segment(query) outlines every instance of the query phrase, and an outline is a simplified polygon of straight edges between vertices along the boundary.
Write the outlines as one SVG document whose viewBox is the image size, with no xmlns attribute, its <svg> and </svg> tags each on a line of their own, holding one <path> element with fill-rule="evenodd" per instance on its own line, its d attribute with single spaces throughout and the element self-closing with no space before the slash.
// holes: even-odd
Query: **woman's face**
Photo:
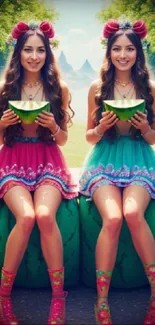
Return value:
<svg viewBox="0 0 155 325">
<path fill-rule="evenodd" d="M 111 60 L 116 69 L 120 71 L 126 71 L 131 70 L 132 67 L 135 63 L 137 55 L 137 52 L 136 48 L 124 33 L 123 35 L 119 36 L 115 42 L 113 44 L 111 50 Z"/>
<path fill-rule="evenodd" d="M 39 72 L 45 63 L 46 57 L 46 52 L 44 44 L 41 38 L 36 34 L 32 35 L 30 35 L 26 41 L 21 52 L 21 64 L 26 71 L 35 73 Z"/>
</svg>

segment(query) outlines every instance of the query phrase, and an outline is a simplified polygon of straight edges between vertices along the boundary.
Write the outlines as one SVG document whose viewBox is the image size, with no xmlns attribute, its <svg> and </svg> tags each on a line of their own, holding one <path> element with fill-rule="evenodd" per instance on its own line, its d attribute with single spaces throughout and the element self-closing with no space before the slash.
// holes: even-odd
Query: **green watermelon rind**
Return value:
<svg viewBox="0 0 155 325">
<path fill-rule="evenodd" d="M 118 101 L 116 100 L 112 101 L 103 101 L 104 106 L 106 111 L 113 111 L 117 116 L 120 120 L 127 121 L 138 111 L 140 111 L 144 113 L 145 109 L 145 104 L 144 100 L 135 100 L 135 106 L 127 107 L 124 108 L 120 107 L 115 107 L 111 105 L 113 105 Z M 118 100 L 119 101 L 118 102 L 123 103 L 123 100 L 121 101 Z M 125 104 L 126 103 L 128 102 L 124 100 Z M 131 101 L 132 100 L 129 101 L 129 105 Z M 137 105 L 136 103 L 137 101 Z"/>
<path fill-rule="evenodd" d="M 22 107 L 25 102 L 25 105 L 29 105 L 29 101 L 26 102 L 22 101 L 13 101 L 9 101 L 9 108 L 12 110 L 20 117 L 21 121 L 25 124 L 29 124 L 33 123 L 39 114 L 44 110 L 48 112 L 50 112 L 50 106 L 49 102 L 44 102 L 40 101 L 36 102 L 36 101 L 33 103 L 39 106 L 40 103 L 41 107 L 36 109 L 25 109 L 17 107 L 15 107 L 16 103 L 19 105 L 20 102 L 21 102 L 21 107 Z M 46 104 L 43 104 L 44 103 Z"/>
</svg>

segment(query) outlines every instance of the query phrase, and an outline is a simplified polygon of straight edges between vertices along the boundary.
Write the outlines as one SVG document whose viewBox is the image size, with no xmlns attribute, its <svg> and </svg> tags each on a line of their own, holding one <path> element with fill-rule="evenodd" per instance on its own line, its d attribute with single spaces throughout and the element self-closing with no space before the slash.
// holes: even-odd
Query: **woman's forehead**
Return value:
<svg viewBox="0 0 155 325">
<path fill-rule="evenodd" d="M 126 46 L 133 45 L 133 44 L 129 39 L 125 33 L 123 34 L 118 36 L 116 40 L 114 41 L 113 45 L 118 45 L 122 46 L 122 45 Z"/>
<path fill-rule="evenodd" d="M 36 47 L 44 46 L 44 43 L 42 39 L 41 38 L 40 36 L 35 33 L 35 34 L 28 36 L 28 37 L 24 45 L 25 46 L 29 46 L 34 47 L 38 46 Z"/>
</svg>

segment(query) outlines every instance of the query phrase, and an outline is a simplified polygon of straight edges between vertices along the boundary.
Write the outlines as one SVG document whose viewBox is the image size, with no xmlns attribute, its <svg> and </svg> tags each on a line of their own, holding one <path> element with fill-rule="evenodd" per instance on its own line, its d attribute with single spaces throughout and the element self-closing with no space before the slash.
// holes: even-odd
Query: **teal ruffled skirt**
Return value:
<svg viewBox="0 0 155 325">
<path fill-rule="evenodd" d="M 79 184 L 79 189 L 82 194 L 89 197 L 92 197 L 95 190 L 102 186 L 106 184 L 114 185 L 120 187 L 126 187 L 132 185 L 139 185 L 145 187 L 148 192 L 150 193 L 151 197 L 155 199 L 155 152 L 153 148 L 142 138 L 138 139 L 132 139 L 128 136 L 121 136 L 117 139 L 112 141 L 102 138 L 95 146 L 94 145 L 88 154 L 84 162 L 81 172 Z"/>
</svg>

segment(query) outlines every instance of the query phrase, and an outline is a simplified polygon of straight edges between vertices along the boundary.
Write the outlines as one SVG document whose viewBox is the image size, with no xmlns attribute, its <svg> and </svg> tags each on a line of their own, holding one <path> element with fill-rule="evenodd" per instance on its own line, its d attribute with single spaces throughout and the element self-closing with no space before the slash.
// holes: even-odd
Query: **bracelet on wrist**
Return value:
<svg viewBox="0 0 155 325">
<path fill-rule="evenodd" d="M 54 138 L 60 131 L 60 126 L 58 126 L 56 132 L 50 135 Z"/>
<path fill-rule="evenodd" d="M 101 134 L 98 130 L 98 126 L 97 126 L 93 129 L 93 133 L 99 137 L 101 138 L 104 134 L 104 132 Z"/>
<path fill-rule="evenodd" d="M 143 136 L 147 135 L 151 130 L 151 129 L 150 125 L 148 129 L 146 132 L 140 134 Z"/>
</svg>

